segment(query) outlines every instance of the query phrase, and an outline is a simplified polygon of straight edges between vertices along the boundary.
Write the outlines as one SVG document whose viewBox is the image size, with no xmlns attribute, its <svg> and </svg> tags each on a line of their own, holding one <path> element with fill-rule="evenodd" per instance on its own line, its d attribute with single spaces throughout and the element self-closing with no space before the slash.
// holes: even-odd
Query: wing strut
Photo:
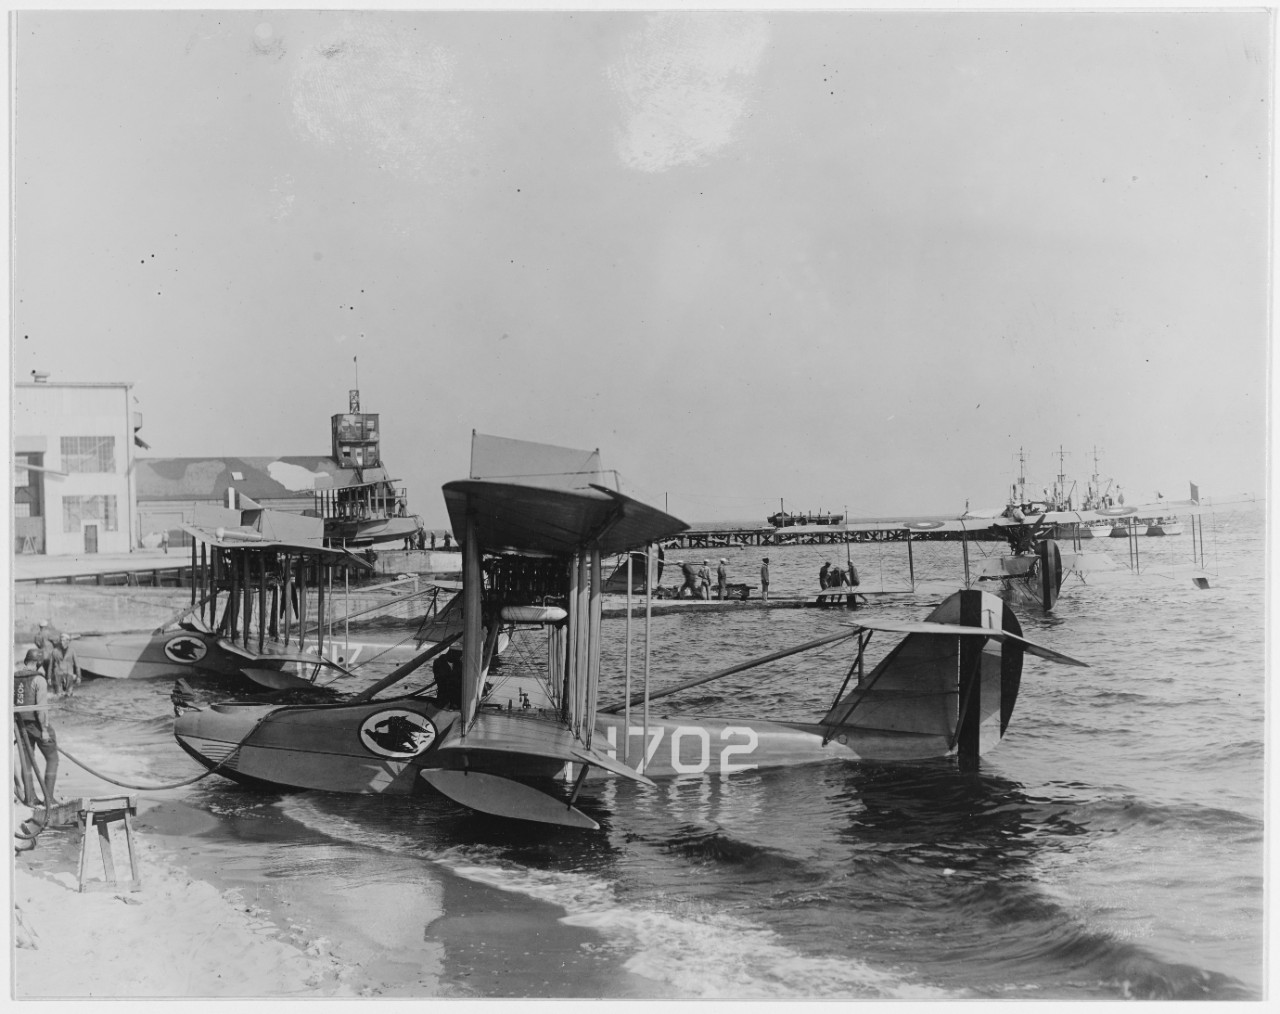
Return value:
<svg viewBox="0 0 1280 1014">
<path fill-rule="evenodd" d="M 848 631 L 823 637 L 761 657 L 739 663 L 711 674 L 670 687 L 649 695 L 647 700 L 651 701 L 767 663 L 824 645 L 856 636 L 856 631 Z M 630 700 L 599 709 L 600 713 L 615 714 L 620 711 L 629 703 L 634 704 L 642 702 L 645 698 L 643 694 L 631 696 Z"/>
<path fill-rule="evenodd" d="M 426 651 L 398 667 L 385 677 L 351 698 L 351 704 L 368 700 L 381 691 L 404 678 L 427 661 L 444 651 L 462 636 L 460 631 L 435 644 Z"/>
</svg>

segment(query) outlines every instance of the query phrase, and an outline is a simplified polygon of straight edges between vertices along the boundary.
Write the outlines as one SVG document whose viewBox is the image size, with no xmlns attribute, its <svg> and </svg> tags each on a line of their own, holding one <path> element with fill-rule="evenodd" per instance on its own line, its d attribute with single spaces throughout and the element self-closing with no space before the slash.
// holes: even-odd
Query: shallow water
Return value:
<svg viewBox="0 0 1280 1014">
<path fill-rule="evenodd" d="M 254 793 L 217 777 L 160 795 L 199 807 L 218 818 L 210 846 L 241 880 L 289 879 L 320 892 L 385 896 L 398 883 L 453 885 L 444 925 L 416 930 L 413 891 L 395 909 L 411 925 L 400 936 L 464 950 L 482 971 L 468 981 L 477 995 L 507 995 L 501 961 L 537 961 L 503 933 L 501 913 L 486 924 L 505 957 L 484 949 L 485 934 L 464 931 L 466 908 L 493 913 L 493 891 L 458 891 L 464 883 L 547 904 L 544 915 L 577 928 L 576 971 L 549 977 L 534 995 L 812 997 L 1256 999 L 1262 997 L 1264 701 L 1263 517 L 1237 514 L 1204 520 L 1210 546 L 1208 590 L 1160 573 L 1190 561 L 1190 536 L 1142 540 L 1142 578 L 1119 572 L 1068 581 L 1053 617 L 1020 613 L 1026 636 L 1091 663 L 1085 670 L 1028 658 L 1009 735 L 975 775 L 944 764 L 897 768 L 837 763 L 720 778 L 687 777 L 652 788 L 609 780 L 588 784 L 582 806 L 603 825 L 593 834 L 478 818 L 448 801 Z M 168 683 L 89 682 L 59 716 L 59 732 L 70 750 L 101 769 L 159 781 L 193 770 L 172 740 Z M 777 610 L 662 617 L 654 621 L 654 689 L 835 630 L 854 617 L 844 610 Z M 672 698 L 663 710 L 813 719 L 829 703 L 848 664 L 848 646 L 790 658 Z M 820 564 L 842 546 L 771 550 L 774 592 L 810 590 Z M 905 547 L 858 546 L 851 550 L 866 583 L 906 580 Z M 947 581 L 963 570 L 960 546 L 933 542 L 913 547 L 916 580 Z M 601 703 L 619 700 L 623 621 L 605 621 L 613 650 L 606 652 Z M 384 973 L 410 995 L 418 987 L 404 965 L 437 961 L 436 950 L 406 947 L 386 959 Z M 925 597 L 880 601 L 877 614 L 920 619 L 929 602 Z M 757 572 L 762 550 L 733 551 L 730 580 Z M 236 842 L 266 841 L 274 857 L 264 865 L 260 848 L 236 871 Z M 1101 540 L 1085 548 L 1127 562 L 1126 543 Z M 641 679 L 640 623 L 633 623 L 633 680 Z M 353 934 L 369 916 L 358 906 L 342 922 Z M 522 648 L 516 644 L 507 673 L 519 673 Z M 969 547 L 974 559 L 997 546 Z"/>
</svg>

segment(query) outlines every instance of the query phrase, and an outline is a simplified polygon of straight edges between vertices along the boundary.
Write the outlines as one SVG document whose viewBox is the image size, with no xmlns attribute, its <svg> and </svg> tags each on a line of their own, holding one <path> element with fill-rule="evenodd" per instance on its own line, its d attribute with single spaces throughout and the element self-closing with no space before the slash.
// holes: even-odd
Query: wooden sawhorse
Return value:
<svg viewBox="0 0 1280 1014">
<path fill-rule="evenodd" d="M 81 844 L 78 875 L 80 892 L 99 890 L 117 890 L 117 885 L 112 847 L 112 827 L 118 823 L 123 823 L 132 879 L 129 888 L 132 893 L 142 889 L 132 835 L 131 816 L 136 815 L 137 796 L 118 796 L 103 798 L 80 798 L 77 817 L 81 832 Z M 86 882 L 85 877 L 90 831 L 95 826 L 98 832 L 98 838 L 106 880 Z"/>
</svg>

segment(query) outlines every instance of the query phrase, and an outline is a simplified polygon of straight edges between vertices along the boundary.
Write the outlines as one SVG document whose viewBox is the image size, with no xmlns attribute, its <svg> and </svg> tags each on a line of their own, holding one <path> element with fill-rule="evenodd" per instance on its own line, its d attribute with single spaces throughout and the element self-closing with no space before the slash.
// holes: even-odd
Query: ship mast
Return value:
<svg viewBox="0 0 1280 1014">
<path fill-rule="evenodd" d="M 1054 491 L 1054 506 L 1060 508 L 1064 506 L 1067 494 L 1064 467 L 1065 452 L 1061 444 L 1058 453 L 1060 459 L 1059 468 Z"/>
</svg>

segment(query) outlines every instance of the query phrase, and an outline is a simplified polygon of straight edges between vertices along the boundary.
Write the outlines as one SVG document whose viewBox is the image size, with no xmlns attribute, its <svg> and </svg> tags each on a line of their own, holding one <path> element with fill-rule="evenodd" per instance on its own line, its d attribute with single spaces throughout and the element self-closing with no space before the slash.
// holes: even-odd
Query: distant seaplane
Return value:
<svg viewBox="0 0 1280 1014">
<path fill-rule="evenodd" d="M 1026 653 L 1071 665 L 1085 664 L 1025 639 L 1009 606 L 989 593 L 970 589 L 951 596 L 920 622 L 870 621 L 846 625 L 818 639 L 736 665 L 655 695 L 631 692 L 629 627 L 624 700 L 604 709 L 600 707 L 602 556 L 643 548 L 651 567 L 653 544 L 687 529 L 685 523 L 622 493 L 600 466 L 599 454 L 473 434 L 471 477 L 444 485 L 445 502 L 464 554 L 460 629 L 345 703 L 311 705 L 218 704 L 186 712 L 175 721 L 174 738 L 197 761 L 229 778 L 251 784 L 366 794 L 424 795 L 434 791 L 481 813 L 589 829 L 598 825 L 575 805 L 587 777 L 616 776 L 651 784 L 654 777 L 717 774 L 834 760 L 914 761 L 953 756 L 967 766 L 998 742 L 1009 725 Z M 811 723 L 651 714 L 648 703 L 662 696 L 816 647 L 851 640 L 858 646 L 827 711 Z M 545 653 L 514 694 L 489 671 L 498 630 L 513 623 L 539 634 Z M 396 698 L 376 696 L 431 660 L 435 683 Z M 876 631 L 904 636 L 869 672 L 865 649 Z"/>
<path fill-rule="evenodd" d="M 819 601 L 831 601 L 843 596 L 911 593 L 915 588 L 911 533 L 958 533 L 964 549 L 964 587 L 990 581 L 1006 599 L 1018 606 L 1050 612 L 1056 607 L 1065 578 L 1074 573 L 1083 580 L 1091 573 L 1116 570 L 1119 565 L 1109 554 L 1084 551 L 1077 536 L 1065 551 L 1059 532 L 1077 533 L 1101 525 L 1121 534 L 1140 535 L 1146 525 L 1129 524 L 1158 512 L 1174 509 L 1192 518 L 1193 556 L 1198 548 L 1203 557 L 1203 535 L 1197 539 L 1199 515 L 1213 509 L 1198 504 L 1196 486 L 1192 486 L 1193 499 L 1128 505 L 1096 505 L 1088 509 L 1069 509 L 1048 501 L 1032 501 L 1009 505 L 999 512 L 865 518 L 849 517 L 839 530 L 901 532 L 907 537 L 909 587 L 873 590 L 845 585 L 816 590 Z M 970 566 L 969 539 L 987 541 L 994 534 L 1008 544 L 1009 554 L 988 557 Z M 1129 567 L 1137 571 L 1139 551 L 1136 543 L 1131 543 Z"/>
</svg>

